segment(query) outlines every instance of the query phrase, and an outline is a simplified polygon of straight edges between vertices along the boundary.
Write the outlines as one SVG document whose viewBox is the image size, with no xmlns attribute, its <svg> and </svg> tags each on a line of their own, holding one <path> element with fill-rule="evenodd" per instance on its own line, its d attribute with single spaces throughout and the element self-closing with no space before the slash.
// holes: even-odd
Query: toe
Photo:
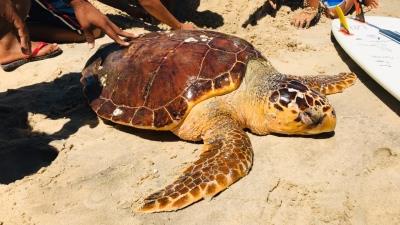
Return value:
<svg viewBox="0 0 400 225">
<path fill-rule="evenodd" d="M 58 50 L 59 48 L 59 46 L 55 43 L 51 44 L 48 44 L 40 49 L 38 52 L 36 56 L 43 56 L 51 53 Z M 36 49 L 35 48 L 39 47 L 40 43 L 41 42 L 33 42 L 32 45 L 32 49 Z"/>
</svg>

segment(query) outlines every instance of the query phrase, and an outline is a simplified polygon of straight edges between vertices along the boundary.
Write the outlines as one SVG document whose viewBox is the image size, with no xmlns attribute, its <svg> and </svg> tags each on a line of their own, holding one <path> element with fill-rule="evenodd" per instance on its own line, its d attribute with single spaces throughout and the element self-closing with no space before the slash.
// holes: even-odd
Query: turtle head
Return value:
<svg viewBox="0 0 400 225">
<path fill-rule="evenodd" d="M 269 132 L 274 133 L 289 134 L 308 135 L 334 131 L 336 123 L 336 117 L 335 112 L 325 96 L 309 88 L 304 84 L 298 80 L 294 80 L 293 79 L 282 83 L 275 89 L 269 92 L 264 110 L 266 118 L 265 125 Z"/>
</svg>

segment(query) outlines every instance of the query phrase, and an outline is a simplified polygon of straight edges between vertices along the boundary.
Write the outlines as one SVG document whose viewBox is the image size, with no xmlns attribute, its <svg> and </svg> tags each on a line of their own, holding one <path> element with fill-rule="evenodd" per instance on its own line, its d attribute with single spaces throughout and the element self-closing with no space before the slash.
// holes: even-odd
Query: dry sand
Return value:
<svg viewBox="0 0 400 225">
<path fill-rule="evenodd" d="M 171 182 L 187 164 L 198 157 L 200 144 L 184 142 L 168 132 L 163 133 L 137 130 L 104 123 L 91 112 L 82 96 L 79 81 L 80 71 L 88 58 L 95 50 L 89 50 L 86 44 L 74 44 L 62 45 L 64 53 L 56 58 L 40 62 L 31 63 L 11 73 L 0 72 L 0 184 L 0 225 L 35 224 L 39 225 L 74 224 L 283 224 L 400 224 L 400 135 L 399 102 L 389 95 L 356 66 L 332 40 L 330 33 L 330 21 L 323 17 L 318 25 L 306 30 L 296 29 L 288 24 L 293 12 L 288 6 L 283 6 L 274 17 L 267 15 L 261 18 L 256 26 L 240 27 L 263 3 L 261 0 L 204 0 L 200 1 L 186 1 L 194 7 L 183 12 L 194 12 L 193 20 L 198 24 L 245 38 L 255 45 L 282 72 L 297 74 L 329 74 L 352 71 L 360 77 L 359 83 L 340 94 L 329 96 L 339 116 L 335 136 L 312 138 L 250 135 L 255 154 L 253 168 L 248 175 L 211 200 L 204 200 L 177 212 L 150 214 L 140 214 L 133 211 L 143 197 Z M 129 22 L 123 14 L 99 4 L 102 10 L 111 14 L 132 32 L 139 34 L 155 28 L 138 21 Z M 396 0 L 381 0 L 381 7 L 370 14 L 400 17 L 400 3 Z M 97 41 L 97 46 L 111 40 L 103 38 Z"/>
</svg>

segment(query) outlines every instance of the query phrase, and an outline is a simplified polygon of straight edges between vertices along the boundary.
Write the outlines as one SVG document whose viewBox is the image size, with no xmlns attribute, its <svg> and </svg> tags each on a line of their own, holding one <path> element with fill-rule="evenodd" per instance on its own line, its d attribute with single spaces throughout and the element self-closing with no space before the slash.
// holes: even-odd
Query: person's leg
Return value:
<svg viewBox="0 0 400 225">
<path fill-rule="evenodd" d="M 349 14 L 354 5 L 354 1 L 352 0 L 345 0 L 341 5 L 340 3 L 340 8 L 341 8 L 344 14 L 345 15 Z M 338 16 L 335 8 L 329 8 L 326 13 L 328 17 L 333 18 L 337 18 Z"/>
<path fill-rule="evenodd" d="M 32 40 L 39 40 L 48 42 L 63 43 L 79 43 L 84 42 L 86 41 L 85 37 L 70 29 L 65 28 L 51 25 L 42 24 L 34 23 L 29 23 L 28 27 L 30 31 Z M 102 34 L 101 30 L 97 29 L 94 30 L 95 38 L 98 38 L 102 36 Z"/>
<path fill-rule="evenodd" d="M 351 10 L 354 6 L 354 1 L 352 0 L 345 0 L 340 6 L 344 14 L 347 15 Z M 379 0 L 365 0 L 364 4 L 371 9 L 376 8 L 378 8 L 379 4 Z M 327 12 L 327 16 L 333 18 L 337 18 L 337 14 L 335 9 L 334 8 L 332 9 L 328 9 Z"/>
<path fill-rule="evenodd" d="M 169 12 L 168 8 L 172 6 L 176 2 L 173 0 L 166 0 L 162 1 L 158 0 L 137 0 L 141 7 L 145 9 L 145 15 L 140 15 L 138 8 L 133 7 L 128 0 L 98 0 L 101 2 L 110 6 L 118 9 L 125 12 L 134 17 L 144 17 L 148 13 L 159 21 L 168 25 L 173 29 L 183 29 L 187 30 L 194 29 L 194 26 L 190 24 L 185 24 L 180 22 Z M 165 5 L 163 4 L 168 3 Z"/>
<path fill-rule="evenodd" d="M 18 36 L 13 26 L 7 22 L 0 20 L 0 64 L 4 64 L 7 63 L 12 62 L 19 59 L 27 58 L 27 55 L 23 54 L 20 47 L 19 40 Z M 17 12 L 22 19 L 24 19 L 27 17 L 30 7 L 30 0 L 14 0 L 13 2 L 15 5 Z M 48 54 L 58 49 L 58 46 L 54 45 L 47 45 L 40 50 L 37 55 L 40 56 Z M 32 42 L 32 49 L 34 49 L 41 44 L 37 42 Z"/>
<path fill-rule="evenodd" d="M 80 30 L 80 26 L 78 22 L 75 17 L 74 11 L 69 5 L 65 4 L 61 4 L 57 2 L 54 2 L 54 5 L 48 3 L 44 1 L 42 2 L 33 0 L 27 21 L 27 26 L 30 32 L 32 40 L 37 40 L 49 42 L 63 43 L 67 43 L 84 42 L 85 38 Z M 100 30 L 96 30 L 95 35 L 95 39 L 101 36 Z"/>
<path fill-rule="evenodd" d="M 163 4 L 160 0 L 138 0 L 141 6 L 149 13 L 161 22 L 168 25 L 173 29 L 179 29 L 190 30 L 195 29 L 194 25 L 182 23 L 175 18 L 168 10 Z"/>
<path fill-rule="evenodd" d="M 125 12 L 129 15 L 136 18 L 145 18 L 149 17 L 149 14 L 138 4 L 132 4 L 132 0 L 99 0 L 99 2 L 120 10 Z"/>
</svg>

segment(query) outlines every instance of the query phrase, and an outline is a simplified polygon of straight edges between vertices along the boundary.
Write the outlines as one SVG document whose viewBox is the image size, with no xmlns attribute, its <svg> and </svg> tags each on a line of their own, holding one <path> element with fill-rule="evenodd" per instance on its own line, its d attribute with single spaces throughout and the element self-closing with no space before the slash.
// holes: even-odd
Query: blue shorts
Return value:
<svg viewBox="0 0 400 225">
<path fill-rule="evenodd" d="M 52 25 L 59 27 L 62 27 L 73 30 L 79 34 L 83 34 L 79 23 L 76 18 L 73 8 L 67 3 L 63 0 L 32 0 L 32 3 L 30 11 L 28 15 L 27 22 L 30 23 L 34 23 Z"/>
</svg>

